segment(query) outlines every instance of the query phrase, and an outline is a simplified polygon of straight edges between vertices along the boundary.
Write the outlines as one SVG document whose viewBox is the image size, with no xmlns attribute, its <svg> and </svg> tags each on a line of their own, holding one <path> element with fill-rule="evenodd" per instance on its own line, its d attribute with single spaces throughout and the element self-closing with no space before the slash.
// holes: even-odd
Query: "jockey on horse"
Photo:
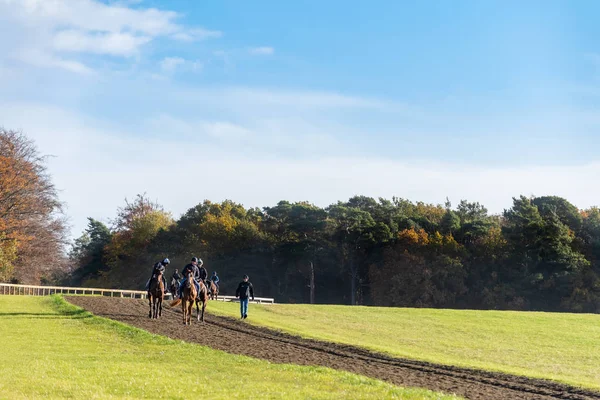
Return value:
<svg viewBox="0 0 600 400">
<path fill-rule="evenodd" d="M 213 271 L 213 273 L 210 279 L 210 282 L 211 280 L 213 284 L 214 283 L 218 291 L 219 285 L 220 284 L 218 284 L 220 280 L 218 276 L 216 271 Z M 210 288 L 210 285 L 209 286 Z"/>
<path fill-rule="evenodd" d="M 164 272 L 165 272 L 165 267 L 170 264 L 170 260 L 166 257 L 165 259 L 161 261 L 154 264 L 152 272 L 151 278 L 147 281 L 145 289 L 149 290 L 151 280 L 156 276 L 158 276 L 161 272 L 162 274 L 162 278 L 165 290 L 166 290 L 167 286 L 167 285 Z"/>
<path fill-rule="evenodd" d="M 180 283 L 178 293 L 179 297 L 181 298 L 183 288 L 187 280 L 187 276 L 189 271 L 193 272 L 194 284 L 196 287 L 198 294 L 200 291 L 200 287 L 198 283 L 201 277 L 200 268 L 199 270 L 198 264 L 202 266 L 203 262 L 202 260 L 197 258 L 198 257 L 193 257 L 190 264 L 186 265 L 182 271 L 184 278 Z M 205 275 L 207 270 L 202 267 L 200 267 L 204 270 Z"/>
</svg>

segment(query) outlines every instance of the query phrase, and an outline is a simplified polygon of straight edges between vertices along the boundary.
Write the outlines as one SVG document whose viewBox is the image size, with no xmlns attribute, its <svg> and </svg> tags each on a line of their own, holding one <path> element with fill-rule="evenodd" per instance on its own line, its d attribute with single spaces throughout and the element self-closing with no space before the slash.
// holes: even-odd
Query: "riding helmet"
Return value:
<svg viewBox="0 0 600 400">
<path fill-rule="evenodd" d="M 166 258 L 161 262 L 163 265 L 167 265 L 170 264 L 170 260 L 167 258 Z"/>
<path fill-rule="evenodd" d="M 244 275 L 243 278 L 244 279 L 249 279 L 249 276 L 248 275 Z"/>
<path fill-rule="evenodd" d="M 194 257 L 190 260 L 193 262 L 198 262 L 198 258 L 196 257 Z"/>
</svg>

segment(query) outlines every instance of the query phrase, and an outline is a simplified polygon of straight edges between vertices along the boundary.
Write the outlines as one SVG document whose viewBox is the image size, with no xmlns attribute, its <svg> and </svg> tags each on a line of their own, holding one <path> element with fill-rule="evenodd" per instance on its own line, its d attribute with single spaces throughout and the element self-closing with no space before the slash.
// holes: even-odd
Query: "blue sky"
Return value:
<svg viewBox="0 0 600 400">
<path fill-rule="evenodd" d="M 251 206 L 267 206 L 281 199 L 308 200 L 323 206 L 352 195 L 395 196 L 441 204 L 447 196 L 456 203 L 463 198 L 485 203 L 494 213 L 510 206 L 512 196 L 554 194 L 565 196 L 581 208 L 599 203 L 600 190 L 592 187 L 600 172 L 600 113 L 600 52 L 597 2 L 539 1 L 375 1 L 350 3 L 346 1 L 191 1 L 0 0 L 0 21 L 4 34 L 0 38 L 0 127 L 22 130 L 36 140 L 42 152 L 56 156 L 48 162 L 77 235 L 84 226 L 86 215 L 102 219 L 113 216 L 123 199 L 144 191 L 178 215 L 205 198 L 217 201 L 229 198 Z"/>
</svg>

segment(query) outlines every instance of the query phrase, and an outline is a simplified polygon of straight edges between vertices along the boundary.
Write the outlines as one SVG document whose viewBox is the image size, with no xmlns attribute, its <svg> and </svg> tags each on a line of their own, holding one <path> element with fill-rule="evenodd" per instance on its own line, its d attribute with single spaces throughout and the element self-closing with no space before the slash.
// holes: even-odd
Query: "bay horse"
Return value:
<svg viewBox="0 0 600 400">
<path fill-rule="evenodd" d="M 197 319 L 200 321 L 204 322 L 204 314 L 208 299 L 208 291 L 206 286 L 204 282 L 200 281 L 199 283 L 200 287 L 200 292 L 197 297 L 196 300 Z M 202 303 L 202 311 L 200 315 L 200 311 L 199 304 L 201 301 Z"/>
<path fill-rule="evenodd" d="M 162 304 L 164 297 L 164 293 L 165 289 L 162 277 L 164 273 L 160 272 L 154 275 L 150 282 L 149 287 L 148 294 L 149 306 L 150 308 L 148 317 L 156 319 L 162 315 Z"/>
<path fill-rule="evenodd" d="M 180 303 L 182 304 L 183 322 L 184 325 L 190 325 L 190 321 L 192 313 L 193 306 L 198 296 L 196 287 L 194 283 L 193 272 L 189 271 L 186 275 L 186 282 L 182 292 L 182 296 L 176 300 L 174 300 L 171 304 L 172 307 L 176 306 Z"/>
<path fill-rule="evenodd" d="M 218 287 L 213 281 L 209 281 L 210 285 L 210 299 L 213 300 L 217 300 L 218 298 L 218 291 L 219 293 Z"/>
</svg>

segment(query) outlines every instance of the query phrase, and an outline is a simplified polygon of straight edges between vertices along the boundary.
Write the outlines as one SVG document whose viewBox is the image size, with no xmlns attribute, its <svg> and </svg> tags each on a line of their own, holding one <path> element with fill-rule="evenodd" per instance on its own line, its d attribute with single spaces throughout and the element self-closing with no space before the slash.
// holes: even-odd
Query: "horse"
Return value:
<svg viewBox="0 0 600 400">
<path fill-rule="evenodd" d="M 194 283 L 193 272 L 189 271 L 186 276 L 186 282 L 181 297 L 171 303 L 172 308 L 180 303 L 182 304 L 183 320 L 183 325 L 190 325 L 190 320 L 191 318 L 194 301 L 198 301 L 197 300 L 198 295 L 196 287 Z"/>
<path fill-rule="evenodd" d="M 200 281 L 199 283 L 200 287 L 200 292 L 199 292 L 195 302 L 196 302 L 197 317 L 198 321 L 200 321 L 204 322 L 204 314 L 208 299 L 208 290 L 204 282 Z M 200 311 L 199 304 L 201 301 L 202 303 L 202 311 L 200 315 Z"/>
<path fill-rule="evenodd" d="M 169 289 L 173 299 L 175 299 L 178 292 L 179 284 L 178 280 L 176 278 L 172 278 Z"/>
<path fill-rule="evenodd" d="M 218 298 L 218 291 L 219 293 L 218 287 L 213 281 L 209 281 L 210 285 L 210 299 L 213 300 L 217 300 Z"/>
<path fill-rule="evenodd" d="M 150 282 L 149 287 L 148 294 L 149 306 L 150 308 L 148 317 L 156 319 L 162 315 L 162 304 L 164 297 L 164 293 L 165 289 L 162 277 L 164 273 L 160 272 L 154 275 Z"/>
</svg>

